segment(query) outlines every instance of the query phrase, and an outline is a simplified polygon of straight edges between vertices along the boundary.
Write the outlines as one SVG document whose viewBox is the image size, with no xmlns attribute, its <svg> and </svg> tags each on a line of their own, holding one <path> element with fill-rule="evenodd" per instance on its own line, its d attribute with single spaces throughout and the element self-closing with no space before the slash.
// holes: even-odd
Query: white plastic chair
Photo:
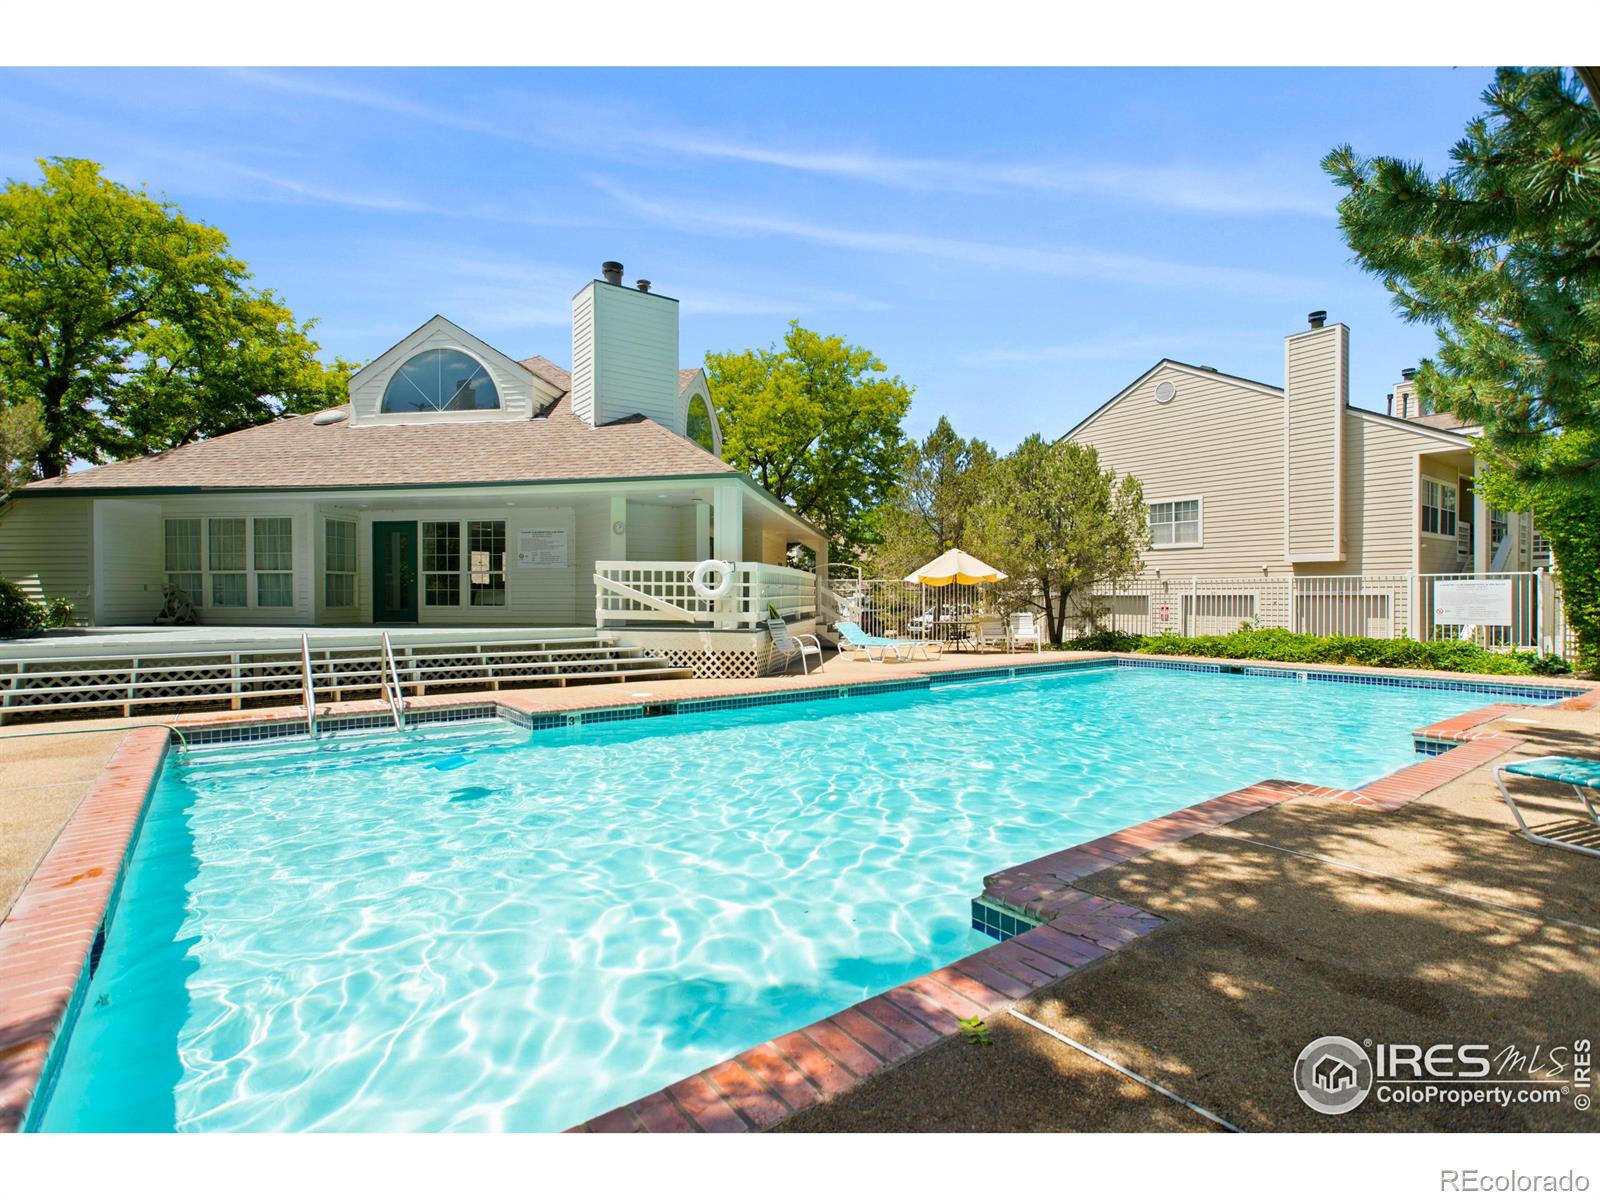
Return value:
<svg viewBox="0 0 1600 1200">
<path fill-rule="evenodd" d="M 1042 652 L 1043 648 L 1043 635 L 1034 613 L 1027 610 L 1011 614 L 1009 621 L 1009 648 L 1013 649 L 1031 642 L 1036 650 Z"/>
</svg>

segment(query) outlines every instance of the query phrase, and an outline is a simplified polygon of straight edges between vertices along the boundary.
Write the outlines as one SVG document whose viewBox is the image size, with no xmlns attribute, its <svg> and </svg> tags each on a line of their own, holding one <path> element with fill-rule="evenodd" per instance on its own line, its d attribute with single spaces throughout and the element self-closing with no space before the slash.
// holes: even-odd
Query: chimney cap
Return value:
<svg viewBox="0 0 1600 1200">
<path fill-rule="evenodd" d="M 619 285 L 622 283 L 624 266 L 620 261 L 608 260 L 601 264 L 602 275 L 606 282 Z"/>
<path fill-rule="evenodd" d="M 1403 381 L 1411 381 L 1414 377 L 1416 373 L 1416 368 L 1409 367 L 1402 370 L 1401 375 Z"/>
<path fill-rule="evenodd" d="M 1308 315 L 1308 322 L 1311 329 L 1318 329 L 1324 326 L 1328 314 L 1326 310 L 1313 310 Z"/>
<path fill-rule="evenodd" d="M 638 279 L 635 285 L 638 291 L 644 293 L 648 293 L 652 285 L 650 280 L 646 279 Z"/>
</svg>

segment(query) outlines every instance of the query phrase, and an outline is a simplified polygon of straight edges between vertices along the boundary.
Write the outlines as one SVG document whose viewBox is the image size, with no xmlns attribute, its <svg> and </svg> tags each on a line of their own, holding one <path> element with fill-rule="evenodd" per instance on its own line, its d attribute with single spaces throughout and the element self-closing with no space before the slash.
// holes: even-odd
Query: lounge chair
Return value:
<svg viewBox="0 0 1600 1200">
<path fill-rule="evenodd" d="M 974 640 L 975 647 L 980 649 L 988 647 L 1010 649 L 1010 634 L 1006 623 L 1000 616 L 982 616 L 977 619 Z"/>
<path fill-rule="evenodd" d="M 1557 846 L 1600 858 L 1600 814 L 1591 795 L 1600 794 L 1600 761 L 1566 756 L 1547 756 L 1503 764 L 1495 768 L 1493 774 L 1502 796 L 1517 822 L 1522 836 L 1536 844 Z M 1586 823 L 1581 818 L 1547 823 L 1537 828 L 1530 826 L 1510 794 L 1504 778 L 1507 774 L 1564 783 L 1571 787 L 1587 811 L 1589 819 Z"/>
<path fill-rule="evenodd" d="M 920 651 L 926 660 L 935 657 L 935 651 L 942 650 L 938 643 L 919 639 L 881 637 L 865 633 L 857 624 L 841 621 L 836 625 L 840 638 L 841 649 L 864 653 L 869 661 L 882 662 L 891 651 L 897 660 L 908 660 Z"/>
<path fill-rule="evenodd" d="M 1030 611 L 1011 613 L 1009 625 L 1009 643 L 1008 648 L 1014 650 L 1031 642 L 1036 651 L 1043 651 L 1043 636 L 1034 613 Z"/>
<path fill-rule="evenodd" d="M 765 625 L 772 638 L 775 650 L 785 655 L 783 670 L 787 671 L 791 659 L 798 655 L 802 661 L 803 672 L 809 675 L 808 656 L 815 655 L 819 660 L 819 671 L 823 669 L 824 661 L 820 639 L 814 634 L 795 634 L 790 632 L 785 621 L 779 617 L 765 621 Z"/>
</svg>

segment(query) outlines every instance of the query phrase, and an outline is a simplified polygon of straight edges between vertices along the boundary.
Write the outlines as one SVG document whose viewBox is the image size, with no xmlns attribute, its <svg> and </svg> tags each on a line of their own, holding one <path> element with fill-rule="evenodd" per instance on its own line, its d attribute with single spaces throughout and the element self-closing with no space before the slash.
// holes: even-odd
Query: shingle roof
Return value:
<svg viewBox="0 0 1600 1200">
<path fill-rule="evenodd" d="M 520 364 L 542 380 L 557 388 L 564 393 L 570 391 L 571 381 L 569 372 L 545 357 L 536 355 L 526 359 L 520 360 Z"/>
<path fill-rule="evenodd" d="M 228 488 L 233 489 L 327 488 L 529 482 L 729 475 L 734 469 L 689 440 L 644 417 L 629 418 L 593 428 L 573 414 L 565 396 L 544 417 L 527 420 L 389 424 L 352 427 L 348 421 L 317 425 L 310 414 L 287 418 L 150 456 L 96 467 L 27 486 L 23 493 L 104 489 Z"/>
<path fill-rule="evenodd" d="M 681 395 L 683 392 L 700 372 L 701 368 L 680 368 L 679 373 L 679 390 Z"/>
<path fill-rule="evenodd" d="M 1445 430 L 1454 430 L 1467 427 L 1473 424 L 1450 412 L 1437 412 L 1410 419 L 1415 423 L 1422 424 Z"/>
</svg>

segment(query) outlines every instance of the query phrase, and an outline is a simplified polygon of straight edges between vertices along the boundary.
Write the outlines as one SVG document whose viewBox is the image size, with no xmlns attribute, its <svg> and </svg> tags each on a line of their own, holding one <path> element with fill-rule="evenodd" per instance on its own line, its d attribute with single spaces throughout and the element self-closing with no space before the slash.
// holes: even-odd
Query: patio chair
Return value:
<svg viewBox="0 0 1600 1200">
<path fill-rule="evenodd" d="M 1556 846 L 1600 858 L 1600 814 L 1591 795 L 1600 795 L 1600 761 L 1566 756 L 1546 756 L 1498 765 L 1493 772 L 1494 779 L 1524 838 L 1537 844 Z M 1504 778 L 1506 774 L 1559 782 L 1571 787 L 1588 812 L 1589 821 L 1578 818 L 1547 823 L 1538 827 L 1530 826 L 1510 794 Z"/>
<path fill-rule="evenodd" d="M 991 648 L 1010 649 L 1010 639 L 1008 627 L 1005 621 L 999 616 L 982 616 L 977 619 L 974 640 L 975 649 Z"/>
<path fill-rule="evenodd" d="M 938 643 L 920 639 L 881 637 L 865 633 L 857 624 L 841 621 L 836 624 L 842 650 L 864 653 L 869 661 L 884 662 L 887 654 L 892 652 L 897 660 L 908 661 L 919 651 L 926 660 L 935 657 L 942 648 Z"/>
<path fill-rule="evenodd" d="M 1042 652 L 1043 648 L 1043 635 L 1034 613 L 1030 611 L 1012 613 L 1009 620 L 1009 649 L 1014 649 L 1031 642 L 1036 650 Z"/>
<path fill-rule="evenodd" d="M 785 621 L 780 618 L 766 620 L 765 626 L 772 638 L 775 650 L 784 655 L 784 670 L 787 671 L 791 659 L 798 655 L 802 661 L 803 672 L 809 675 L 808 656 L 815 655 L 819 660 L 819 671 L 823 669 L 824 663 L 822 647 L 819 638 L 814 634 L 795 634 L 790 632 Z"/>
</svg>

